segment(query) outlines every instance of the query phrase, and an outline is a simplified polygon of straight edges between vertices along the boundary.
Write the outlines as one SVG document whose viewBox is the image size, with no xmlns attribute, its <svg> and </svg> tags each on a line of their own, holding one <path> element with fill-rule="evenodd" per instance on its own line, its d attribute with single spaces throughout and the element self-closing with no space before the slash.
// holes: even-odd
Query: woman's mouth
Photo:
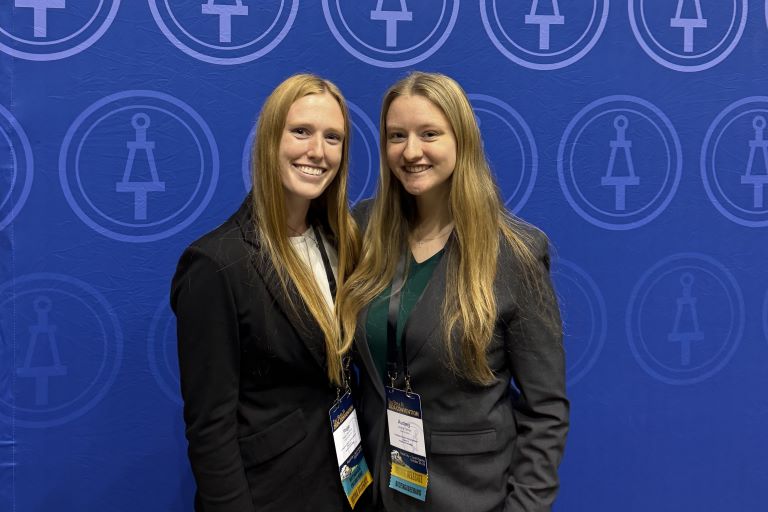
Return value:
<svg viewBox="0 0 768 512">
<path fill-rule="evenodd" d="M 323 174 L 326 170 L 326 168 L 313 166 L 297 164 L 292 164 L 295 169 L 304 174 L 311 176 L 319 176 Z"/>
<path fill-rule="evenodd" d="M 413 165 L 411 166 L 403 166 L 402 168 L 406 173 L 411 174 L 416 174 L 424 172 L 432 168 L 432 165 Z"/>
</svg>

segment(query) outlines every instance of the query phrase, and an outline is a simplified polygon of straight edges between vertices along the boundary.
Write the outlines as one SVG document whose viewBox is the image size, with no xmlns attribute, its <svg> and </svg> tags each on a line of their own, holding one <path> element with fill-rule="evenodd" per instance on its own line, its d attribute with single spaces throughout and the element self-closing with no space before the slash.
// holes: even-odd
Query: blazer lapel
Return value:
<svg viewBox="0 0 768 512">
<path fill-rule="evenodd" d="M 314 318 L 307 310 L 292 281 L 288 283 L 287 291 L 296 307 L 292 307 L 288 296 L 281 285 L 275 268 L 270 258 L 267 257 L 261 249 L 261 244 L 252 220 L 251 205 L 251 198 L 250 194 L 236 214 L 238 223 L 244 240 L 255 248 L 251 262 L 261 277 L 274 301 L 275 305 L 281 310 L 290 321 L 295 331 L 319 366 L 326 368 L 325 340 L 319 326 Z"/>
<path fill-rule="evenodd" d="M 379 373 L 374 363 L 368 345 L 365 325 L 369 308 L 367 304 L 359 313 L 354 339 L 356 348 L 365 370 L 366 374 L 371 381 L 371 385 L 375 388 L 383 401 L 385 401 L 384 389 L 382 377 Z"/>
<path fill-rule="evenodd" d="M 413 309 L 406 324 L 403 335 L 407 340 L 407 356 L 410 362 L 416 357 L 434 331 L 440 326 L 443 299 L 445 294 L 447 261 L 450 252 L 455 242 L 452 235 L 446 246 L 446 251 L 435 269 L 433 275 L 419 300 Z M 355 344 L 365 371 L 382 400 L 385 400 L 383 379 L 374 363 L 368 346 L 365 325 L 370 304 L 366 306 L 359 312 L 355 335 Z"/>
<path fill-rule="evenodd" d="M 452 235 L 446 245 L 444 253 L 435 269 L 424 291 L 412 310 L 403 333 L 407 346 L 407 356 L 410 362 L 415 358 L 433 333 L 441 325 L 442 307 L 446 289 L 446 280 L 447 260 L 454 244 L 454 235 Z"/>
</svg>

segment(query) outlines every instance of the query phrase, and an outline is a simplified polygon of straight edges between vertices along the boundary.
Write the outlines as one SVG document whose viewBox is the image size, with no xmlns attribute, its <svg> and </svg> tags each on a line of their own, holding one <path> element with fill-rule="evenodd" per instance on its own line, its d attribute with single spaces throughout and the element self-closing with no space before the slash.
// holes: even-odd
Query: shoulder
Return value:
<svg viewBox="0 0 768 512">
<path fill-rule="evenodd" d="M 504 220 L 505 226 L 510 230 L 515 237 L 531 254 L 535 259 L 542 262 L 549 268 L 550 242 L 548 236 L 539 228 L 519 218 L 509 215 Z M 519 260 L 521 247 L 516 247 L 500 232 L 500 254 L 501 258 L 505 259 Z"/>
<path fill-rule="evenodd" d="M 361 232 L 364 232 L 371 214 L 374 202 L 374 198 L 368 198 L 357 203 L 352 209 L 352 216 L 359 228 Z"/>
<path fill-rule="evenodd" d="M 251 217 L 244 204 L 232 216 L 219 226 L 191 243 L 185 250 L 178 265 L 191 258 L 201 258 L 209 260 L 221 268 L 228 267 L 242 259 L 248 257 L 250 251 L 249 246 L 255 246 L 255 244 L 249 244 L 246 236 L 250 227 Z"/>
</svg>

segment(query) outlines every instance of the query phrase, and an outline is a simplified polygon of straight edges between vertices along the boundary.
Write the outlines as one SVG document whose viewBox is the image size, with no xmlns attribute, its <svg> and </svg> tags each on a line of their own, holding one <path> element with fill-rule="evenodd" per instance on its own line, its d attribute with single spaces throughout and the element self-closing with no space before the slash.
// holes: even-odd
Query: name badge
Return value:
<svg viewBox="0 0 768 512">
<path fill-rule="evenodd" d="M 420 395 L 410 392 L 410 393 L 391 387 L 386 387 L 387 401 L 387 412 L 390 446 L 391 468 L 389 487 L 404 494 L 425 502 L 428 482 L 427 465 Z"/>
<path fill-rule="evenodd" d="M 339 472 L 343 488 L 351 507 L 353 508 L 366 488 L 372 483 L 372 477 L 363 454 L 361 444 L 361 436 L 351 395 L 348 390 L 334 405 L 329 412 Z"/>
</svg>

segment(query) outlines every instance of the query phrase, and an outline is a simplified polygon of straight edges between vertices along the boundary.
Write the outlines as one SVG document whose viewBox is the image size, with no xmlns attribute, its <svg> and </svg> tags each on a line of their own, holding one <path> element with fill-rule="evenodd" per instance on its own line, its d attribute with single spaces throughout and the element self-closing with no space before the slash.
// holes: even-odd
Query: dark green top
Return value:
<svg viewBox="0 0 768 512">
<path fill-rule="evenodd" d="M 397 325 L 396 337 L 398 350 L 400 350 L 402 333 L 407 320 L 411 312 L 428 283 L 444 252 L 444 248 L 420 264 L 415 261 L 409 250 L 408 274 L 403 287 Z M 391 284 L 382 293 L 373 300 L 369 308 L 366 321 L 366 333 L 368 346 L 374 363 L 382 379 L 386 381 L 387 337 L 387 322 Z"/>
</svg>

